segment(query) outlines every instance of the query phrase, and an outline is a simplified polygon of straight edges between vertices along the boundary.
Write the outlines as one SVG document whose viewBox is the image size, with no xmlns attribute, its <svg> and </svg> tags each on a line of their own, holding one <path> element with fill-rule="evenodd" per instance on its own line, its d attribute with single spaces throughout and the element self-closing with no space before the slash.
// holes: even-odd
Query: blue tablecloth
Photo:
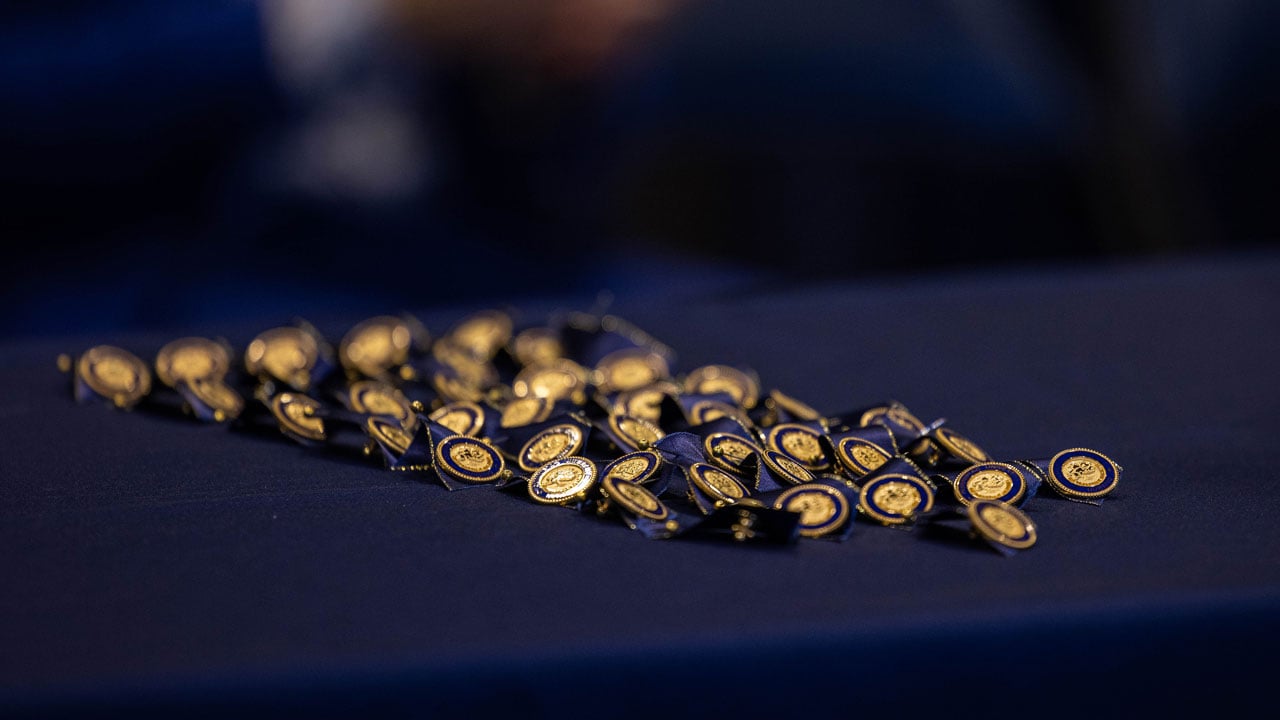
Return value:
<svg viewBox="0 0 1280 720">
<path fill-rule="evenodd" d="M 1075 445 L 1102 449 L 1126 467 L 1119 490 L 1099 508 L 1039 495 L 1025 507 L 1041 531 L 1037 547 L 1014 557 L 863 523 L 846 543 L 807 541 L 784 548 L 687 541 L 651 542 L 621 526 L 483 490 L 454 492 L 382 469 L 320 457 L 290 443 L 229 433 L 223 428 L 75 404 L 53 358 L 108 341 L 146 354 L 178 334 L 224 335 L 241 344 L 261 328 L 204 324 L 163 333 L 15 339 L 0 346 L 0 480 L 0 714 L 265 715 L 338 716 L 516 713 L 529 716 L 840 717 L 877 713 L 1044 716 L 1247 708 L 1270 697 L 1280 630 L 1280 504 L 1274 457 L 1280 449 L 1280 255 L 1264 254 L 1091 266 L 957 271 L 934 276 L 721 294 L 686 303 L 624 303 L 615 309 L 676 349 L 683 370 L 712 360 L 753 367 L 769 385 L 831 412 L 896 397 L 924 419 L 943 418 L 998 457 L 1044 457 Z M 420 316 L 439 331 L 466 309 L 425 309 Z M 338 334 L 346 319 L 311 318 Z"/>
</svg>

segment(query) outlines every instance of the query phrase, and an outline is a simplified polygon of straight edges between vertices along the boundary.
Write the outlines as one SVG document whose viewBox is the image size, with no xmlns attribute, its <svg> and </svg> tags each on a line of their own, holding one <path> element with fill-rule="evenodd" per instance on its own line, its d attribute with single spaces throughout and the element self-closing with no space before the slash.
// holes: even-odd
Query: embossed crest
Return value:
<svg viewBox="0 0 1280 720">
<path fill-rule="evenodd" d="M 876 476 L 862 486 L 859 496 L 859 505 L 863 512 L 872 518 L 886 525 L 907 523 L 916 515 L 933 509 L 934 491 L 923 479 L 904 474 L 891 473 L 884 475 Z"/>
<path fill-rule="evenodd" d="M 801 424 L 789 423 L 781 423 L 770 428 L 767 435 L 767 443 L 768 449 L 784 454 L 810 471 L 824 470 L 830 467 L 831 461 L 823 447 L 821 433 Z"/>
<path fill-rule="evenodd" d="M 810 482 L 815 479 L 813 473 L 788 456 L 773 450 L 764 450 L 762 456 L 768 469 L 780 480 L 793 484 L 798 484 Z"/>
<path fill-rule="evenodd" d="M 785 490 L 774 500 L 773 508 L 800 513 L 799 531 L 801 535 L 809 537 L 822 537 L 840 528 L 848 519 L 851 513 L 850 503 L 843 493 L 829 486 L 820 484 L 808 484 L 791 487 Z"/>
<path fill-rule="evenodd" d="M 76 365 L 76 376 L 89 390 L 119 407 L 126 408 L 134 405 L 151 391 L 151 373 L 143 361 L 128 351 L 110 345 L 100 345 L 90 348 L 81 355 Z"/>
<path fill-rule="evenodd" d="M 482 483 L 499 479 L 505 470 L 505 462 L 498 451 L 483 441 L 462 435 L 450 435 L 436 444 L 435 453 L 436 462 L 441 469 L 452 477 L 468 482 Z"/>
<path fill-rule="evenodd" d="M 642 485 L 605 473 L 600 482 L 601 491 L 610 501 L 631 514 L 656 521 L 665 520 L 671 513 L 659 498 Z"/>
<path fill-rule="evenodd" d="M 581 427 L 570 423 L 562 423 L 542 430 L 529 439 L 522 448 L 518 457 L 518 465 L 527 472 L 533 472 L 546 463 L 577 454 L 583 446 L 585 435 Z"/>
<path fill-rule="evenodd" d="M 721 469 L 706 463 L 694 463 L 686 470 L 692 483 L 704 494 L 719 504 L 732 504 L 748 496 L 748 491 L 738 480 Z"/>
<path fill-rule="evenodd" d="M 1050 460 L 1047 475 L 1048 482 L 1057 491 L 1065 496 L 1086 499 L 1100 498 L 1112 492 L 1119 482 L 1120 467 L 1108 457 L 1097 451 L 1084 448 L 1072 448 L 1058 453 Z"/>
<path fill-rule="evenodd" d="M 845 437 L 840 440 L 837 446 L 837 457 L 843 466 L 856 476 L 860 477 L 869 474 L 891 459 L 891 455 L 879 446 L 865 439 L 856 437 Z"/>
<path fill-rule="evenodd" d="M 586 499 L 597 480 L 598 472 L 594 463 L 584 457 L 572 456 L 552 461 L 539 468 L 529 479 L 528 490 L 531 497 L 538 502 L 550 504 L 563 504 L 577 502 Z"/>
<path fill-rule="evenodd" d="M 665 433 L 655 424 L 643 419 L 619 415 L 610 415 L 608 420 L 609 428 L 614 434 L 617 440 L 629 450 L 647 449 L 664 437 Z"/>
<path fill-rule="evenodd" d="M 662 461 L 657 452 L 650 450 L 640 450 L 622 456 L 614 460 L 603 469 L 602 476 L 611 477 L 635 483 L 641 483 L 645 482 L 654 476 L 660 467 Z"/>
<path fill-rule="evenodd" d="M 1025 549 L 1034 545 L 1037 539 L 1036 525 L 1020 510 L 1010 505 L 990 500 L 976 500 L 967 507 L 967 514 L 975 530 L 990 542 L 1012 549 Z"/>
<path fill-rule="evenodd" d="M 389 421 L 381 417 L 368 417 L 365 421 L 365 429 L 368 434 L 398 456 L 404 454 L 412 444 L 413 436 L 397 421 Z"/>
<path fill-rule="evenodd" d="M 703 440 L 704 449 L 711 463 L 732 472 L 739 472 L 748 459 L 753 455 L 758 456 L 763 452 L 758 446 L 743 437 L 730 433 L 719 432 L 709 435 Z"/>
<path fill-rule="evenodd" d="M 348 389 L 348 405 L 353 411 L 364 414 L 394 417 L 405 430 L 411 431 L 417 427 L 417 416 L 413 411 L 410 403 L 400 390 L 386 383 L 374 380 L 362 380 L 351 383 Z"/>
<path fill-rule="evenodd" d="M 968 467 L 957 475 L 953 483 L 956 498 L 963 504 L 968 505 L 977 500 L 986 500 L 1012 504 L 1019 502 L 1027 492 L 1028 484 L 1024 473 L 1012 464 L 993 462 L 984 462 Z"/>
</svg>

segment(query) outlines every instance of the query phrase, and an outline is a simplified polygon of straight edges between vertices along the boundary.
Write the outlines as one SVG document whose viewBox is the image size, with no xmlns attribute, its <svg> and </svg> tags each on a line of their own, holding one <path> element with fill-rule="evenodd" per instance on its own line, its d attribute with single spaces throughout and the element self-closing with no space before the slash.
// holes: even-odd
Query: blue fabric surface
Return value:
<svg viewBox="0 0 1280 720">
<path fill-rule="evenodd" d="M 170 333 L 17 339 L 0 346 L 0 471 L 5 495 L 0 514 L 0 714 L 414 716 L 518 712 L 525 717 L 917 714 L 1071 716 L 1184 710 L 1191 702 L 1242 710 L 1266 699 L 1280 633 L 1280 505 L 1273 471 L 1280 432 L 1280 388 L 1273 371 L 1280 345 L 1280 255 L 1266 254 L 1204 260 L 944 275 L 893 282 L 778 289 L 749 296 L 621 306 L 614 309 L 678 351 L 681 370 L 714 361 L 753 367 L 766 383 L 831 413 L 895 397 L 927 421 L 942 416 L 997 458 L 1046 457 L 1066 447 L 1096 447 L 1124 465 L 1122 485 L 1100 508 L 1038 495 L 1023 508 L 1040 526 L 1037 546 L 1012 558 L 860 522 L 847 543 L 805 541 L 787 548 L 644 539 L 621 525 L 483 490 L 457 493 L 379 469 L 322 457 L 286 442 L 230 434 L 221 428 L 76 405 L 53 357 L 107 341 L 146 355 L 179 334 L 225 335 L 240 345 L 264 326 L 187 325 Z M 429 328 L 441 331 L 464 310 L 422 311 Z M 335 336 L 358 318 L 311 318 Z"/>
</svg>

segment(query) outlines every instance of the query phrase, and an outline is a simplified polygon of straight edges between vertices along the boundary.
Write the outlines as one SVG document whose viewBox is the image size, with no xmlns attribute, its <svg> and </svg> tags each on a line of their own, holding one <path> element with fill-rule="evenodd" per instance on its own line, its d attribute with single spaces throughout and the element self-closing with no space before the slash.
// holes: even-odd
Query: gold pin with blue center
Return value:
<svg viewBox="0 0 1280 720">
<path fill-rule="evenodd" d="M 528 480 L 528 492 L 531 498 L 540 503 L 559 505 L 576 503 L 587 499 L 597 480 L 598 472 L 594 462 L 579 456 L 571 456 L 552 461 L 539 468 Z"/>
<path fill-rule="evenodd" d="M 441 407 L 429 415 L 428 419 L 448 429 L 457 434 L 474 437 L 479 435 L 484 426 L 485 418 L 485 413 L 482 407 L 475 402 L 467 401 L 455 401 Z"/>
<path fill-rule="evenodd" d="M 805 425 L 794 423 L 781 423 L 770 428 L 766 437 L 766 441 L 768 449 L 784 454 L 797 462 L 810 471 L 821 471 L 830 467 L 831 461 L 822 444 L 823 434 Z"/>
<path fill-rule="evenodd" d="M 1046 475 L 1046 479 L 1054 490 L 1067 497 L 1085 499 L 1095 499 L 1103 497 L 1112 492 L 1118 484 L 1121 470 L 1119 465 L 1105 455 L 1095 450 L 1083 448 L 1072 448 L 1058 453 L 1049 461 Z"/>
<path fill-rule="evenodd" d="M 505 471 L 505 462 L 497 450 L 481 440 L 461 435 L 450 435 L 436 444 L 434 453 L 438 468 L 454 478 L 471 483 L 484 483 L 499 479 Z"/>
<path fill-rule="evenodd" d="M 577 454 L 582 449 L 585 439 L 585 433 L 580 426 L 569 423 L 562 423 L 543 429 L 529 439 L 522 448 L 517 459 L 519 466 L 527 472 L 532 472 L 547 463 Z"/>
<path fill-rule="evenodd" d="M 920 478 L 898 473 L 889 473 L 874 477 L 863 485 L 859 494 L 859 509 L 869 517 L 886 525 L 895 525 L 907 523 L 917 515 L 931 510 L 934 502 L 934 492 L 931 486 Z"/>
<path fill-rule="evenodd" d="M 703 443 L 706 454 L 711 463 L 731 472 L 742 472 L 744 464 L 753 456 L 759 457 L 763 451 L 754 443 L 741 436 L 730 433 L 716 432 L 705 437 Z"/>
<path fill-rule="evenodd" d="M 967 506 L 967 513 L 972 526 L 981 537 L 994 545 L 1013 550 L 1020 550 L 1028 548 L 1035 544 L 1037 537 L 1036 526 L 1025 513 L 1013 506 L 992 500 L 976 500 Z"/>
<path fill-rule="evenodd" d="M 662 403 L 666 397 L 678 395 L 679 389 L 673 383 L 664 380 L 631 390 L 619 393 L 613 404 L 613 412 L 617 414 L 640 418 L 656 423 L 661 419 Z"/>
<path fill-rule="evenodd" d="M 646 449 L 650 448 L 666 435 L 656 424 L 643 419 L 613 414 L 608 417 L 608 426 L 616 442 L 625 449 L 630 451 Z"/>
<path fill-rule="evenodd" d="M 738 408 L 727 403 L 714 400 L 700 400 L 690 405 L 687 411 L 688 420 L 691 425 L 700 425 L 724 418 L 732 419 L 745 427 L 750 425 L 750 421 L 746 417 Z"/>
<path fill-rule="evenodd" d="M 410 402 L 400 390 L 389 384 L 375 380 L 361 380 L 349 384 L 347 396 L 347 403 L 351 410 L 362 414 L 388 416 L 393 418 L 406 430 L 412 432 L 417 426 L 417 417 L 413 410 Z"/>
<path fill-rule="evenodd" d="M 815 476 L 806 468 L 785 454 L 772 450 L 765 450 L 761 453 L 767 469 L 778 479 L 791 484 L 799 484 L 813 481 Z"/>
<path fill-rule="evenodd" d="M 969 505 L 979 500 L 992 501 L 1015 505 L 1022 500 L 1028 489 L 1028 482 L 1023 472 L 1012 464 L 996 462 L 984 462 L 970 466 L 957 475 L 952 484 L 956 498 L 964 505 Z"/>
<path fill-rule="evenodd" d="M 733 504 L 747 497 L 749 491 L 739 481 L 721 469 L 706 463 L 694 463 L 687 468 L 687 474 L 694 486 L 718 506 Z"/>
<path fill-rule="evenodd" d="M 372 416 L 365 419 L 365 432 L 383 445 L 395 455 L 400 456 L 407 452 L 413 441 L 413 435 L 408 431 L 396 420 L 389 420 L 382 417 Z"/>
<path fill-rule="evenodd" d="M 600 481 L 601 494 L 616 506 L 633 515 L 655 521 L 665 521 L 670 515 L 670 511 L 657 496 L 642 485 L 605 473 Z"/>
<path fill-rule="evenodd" d="M 716 394 L 721 393 L 729 395 L 738 406 L 749 410 L 756 405 L 759 395 L 759 383 L 752 377 L 739 369 L 725 365 L 707 365 L 691 371 L 685 378 L 685 391 L 690 394 Z"/>
<path fill-rule="evenodd" d="M 990 455 L 975 443 L 966 437 L 947 428 L 943 427 L 937 429 L 933 434 L 933 438 L 946 451 L 952 455 L 970 464 L 985 463 L 991 461 Z"/>
<path fill-rule="evenodd" d="M 849 472 L 858 477 L 864 476 L 874 471 L 890 460 L 892 456 L 884 449 L 869 440 L 853 436 L 841 438 L 836 447 L 837 459 Z"/>
<path fill-rule="evenodd" d="M 99 345 L 89 349 L 81 355 L 75 367 L 76 397 L 83 402 L 91 393 L 109 401 L 119 408 L 128 408 L 135 405 L 151 391 L 151 373 L 143 361 L 128 351 L 110 345 Z"/>
<path fill-rule="evenodd" d="M 609 463 L 602 471 L 602 475 L 639 484 L 648 481 L 656 475 L 662 464 L 661 456 L 657 452 L 650 450 L 641 450 L 621 456 Z"/>
<path fill-rule="evenodd" d="M 787 489 L 775 498 L 773 508 L 800 514 L 799 531 L 801 535 L 813 538 L 821 537 L 832 533 L 844 526 L 852 512 L 848 498 L 837 489 L 820 483 L 793 486 Z"/>
</svg>

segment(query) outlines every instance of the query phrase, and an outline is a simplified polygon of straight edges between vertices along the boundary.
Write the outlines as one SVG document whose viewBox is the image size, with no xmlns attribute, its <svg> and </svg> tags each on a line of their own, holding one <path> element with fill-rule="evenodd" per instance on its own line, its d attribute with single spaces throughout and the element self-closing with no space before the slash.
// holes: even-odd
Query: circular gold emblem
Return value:
<svg viewBox="0 0 1280 720">
<path fill-rule="evenodd" d="M 527 367 L 518 374 L 512 384 L 513 393 L 517 397 L 543 397 L 553 401 L 570 398 L 578 402 L 585 392 L 587 373 L 579 364 L 567 359 L 559 359 L 550 364 Z"/>
<path fill-rule="evenodd" d="M 973 528 L 990 542 L 1012 549 L 1025 549 L 1035 544 L 1037 537 L 1035 524 L 1021 511 L 1013 506 L 990 500 L 976 500 L 966 509 Z"/>
<path fill-rule="evenodd" d="M 527 366 L 549 364 L 563 356 L 563 347 L 556 333 L 549 328 L 541 327 L 527 328 L 518 334 L 512 343 L 513 354 L 520 363 Z"/>
<path fill-rule="evenodd" d="M 1072 448 L 1058 453 L 1050 461 L 1046 478 L 1054 490 L 1068 497 L 1090 499 L 1102 497 L 1112 492 L 1119 482 L 1120 466 L 1105 455 L 1097 451 L 1084 448 Z"/>
<path fill-rule="evenodd" d="M 719 468 L 706 463 L 694 463 L 688 469 L 688 475 L 695 487 L 718 504 L 731 504 L 747 496 L 748 491 L 740 482 Z"/>
<path fill-rule="evenodd" d="M 899 405 L 889 405 L 871 409 L 865 412 L 860 420 L 860 426 L 865 427 L 882 420 L 903 427 L 908 428 L 917 433 L 924 433 L 926 425 L 904 407 Z"/>
<path fill-rule="evenodd" d="M 669 375 L 669 367 L 665 359 L 659 354 L 640 348 L 623 348 L 607 355 L 597 363 L 596 369 L 599 379 L 598 385 L 601 392 L 608 394 L 638 389 L 665 378 Z"/>
<path fill-rule="evenodd" d="M 712 463 L 732 472 L 737 472 L 741 470 L 744 463 L 753 455 L 759 456 L 761 449 L 753 443 L 737 435 L 722 432 L 709 435 L 704 439 L 704 449 L 709 459 Z"/>
<path fill-rule="evenodd" d="M 460 377 L 452 376 L 444 372 L 436 372 L 432 379 L 432 385 L 442 397 L 450 401 L 457 401 L 478 402 L 484 398 L 484 391 L 477 386 L 468 382 Z"/>
<path fill-rule="evenodd" d="M 793 423 L 781 423 L 770 428 L 767 437 L 767 443 L 769 448 L 788 456 L 809 470 L 822 470 L 830 467 L 830 460 L 822 446 L 820 433 L 806 426 Z"/>
<path fill-rule="evenodd" d="M 378 316 L 360 322 L 349 330 L 339 345 L 339 359 L 346 369 L 373 378 L 382 377 L 389 369 L 403 364 L 407 361 L 413 340 L 412 330 L 405 320 L 391 316 Z"/>
<path fill-rule="evenodd" d="M 986 462 L 970 466 L 956 476 L 953 484 L 954 494 L 960 502 L 967 505 L 978 500 L 993 500 L 1013 504 L 1021 500 L 1027 489 L 1027 481 L 1021 470 L 1007 463 Z"/>
<path fill-rule="evenodd" d="M 492 358 L 497 351 L 510 340 L 512 331 L 512 321 L 506 314 L 496 311 L 481 311 L 466 318 L 448 332 L 447 336 L 450 341 L 469 352 L 474 357 L 486 359 Z"/>
<path fill-rule="evenodd" d="M 601 492 L 615 504 L 634 515 L 657 521 L 665 520 L 670 513 L 667 507 L 651 492 L 645 487 L 612 475 L 606 474 L 601 481 Z"/>
<path fill-rule="evenodd" d="M 542 466 L 530 478 L 528 488 L 530 496 L 536 501 L 548 504 L 565 504 L 585 500 L 597 480 L 597 469 L 591 461 L 581 457 L 574 456 L 559 459 Z"/>
<path fill-rule="evenodd" d="M 500 426 L 504 428 L 519 427 L 543 421 L 550 415 L 554 404 L 545 398 L 535 397 L 514 398 L 503 410 L 500 421 Z"/>
<path fill-rule="evenodd" d="M 951 454 L 963 460 L 972 464 L 987 462 L 991 460 L 990 456 L 981 448 L 965 437 L 946 428 L 940 428 L 934 432 L 934 438 Z"/>
<path fill-rule="evenodd" d="M 815 479 L 813 473 L 786 455 L 773 450 L 767 450 L 762 453 L 766 466 L 777 479 L 793 484 L 798 484 L 810 482 Z"/>
<path fill-rule="evenodd" d="M 867 515 L 885 524 L 899 524 L 907 522 L 915 515 L 932 509 L 934 498 L 933 490 L 927 483 L 919 478 L 904 474 L 892 473 L 875 477 L 862 486 L 859 496 L 860 507 Z"/>
<path fill-rule="evenodd" d="M 821 419 L 822 415 L 814 408 L 774 388 L 770 393 L 770 397 L 778 408 L 786 412 L 796 420 L 805 421 L 816 421 Z"/>
<path fill-rule="evenodd" d="M 322 407 L 318 402 L 308 396 L 287 392 L 276 394 L 271 403 L 271 409 L 283 432 L 295 438 L 310 441 L 324 441 L 326 437 L 324 424 L 320 415 Z"/>
<path fill-rule="evenodd" d="M 411 431 L 417 426 L 417 416 L 413 411 L 410 403 L 400 390 L 388 384 L 374 380 L 362 380 L 351 383 L 348 389 L 348 404 L 351 410 L 362 414 L 394 417 L 405 430 Z"/>
<path fill-rule="evenodd" d="M 187 382 L 187 387 L 194 398 L 212 411 L 213 419 L 220 422 L 236 418 L 240 415 L 244 407 L 244 401 L 236 391 L 226 385 L 219 379 L 194 379 Z"/>
<path fill-rule="evenodd" d="M 852 474 L 861 477 L 875 470 L 891 459 L 891 455 L 886 451 L 868 440 L 856 437 L 846 437 L 840 440 L 837 449 L 837 457 L 841 462 Z"/>
<path fill-rule="evenodd" d="M 263 332 L 251 341 L 246 350 L 244 361 L 247 372 L 252 375 L 269 377 L 299 390 L 306 390 L 311 381 L 310 373 L 318 360 L 319 348 L 314 337 L 304 330 L 294 327 L 280 327 Z"/>
<path fill-rule="evenodd" d="M 518 464 L 525 471 L 532 472 L 547 463 L 574 455 L 582 448 L 585 437 L 582 428 L 573 424 L 566 423 L 552 426 L 537 433 L 526 442 L 518 457 Z"/>
<path fill-rule="evenodd" d="M 438 466 L 449 475 L 455 478 L 469 482 L 488 482 L 498 479 L 506 469 L 504 461 L 498 451 L 481 440 L 461 435 L 450 435 L 436 444 L 434 453 Z"/>
<path fill-rule="evenodd" d="M 653 423 L 643 419 L 617 415 L 610 415 L 608 420 L 610 428 L 617 437 L 618 441 L 631 450 L 640 449 L 647 449 L 664 437 L 665 433 Z"/>
<path fill-rule="evenodd" d="M 651 450 L 641 450 L 621 456 L 606 466 L 602 472 L 604 476 L 637 483 L 645 482 L 654 476 L 661 465 L 661 457 L 655 452 Z"/>
<path fill-rule="evenodd" d="M 440 408 L 429 415 L 428 419 L 460 435 L 477 436 L 483 428 L 485 418 L 483 409 L 477 403 L 466 401 L 455 401 Z"/>
<path fill-rule="evenodd" d="M 398 456 L 406 453 L 413 441 L 413 437 L 399 422 L 389 421 L 380 417 L 368 417 L 365 421 L 365 427 L 366 433 L 378 441 Z"/>
<path fill-rule="evenodd" d="M 157 378 L 166 385 L 175 389 L 179 383 L 210 379 L 217 380 L 224 378 L 229 370 L 231 361 L 229 354 L 225 347 L 209 339 L 197 337 L 186 337 L 167 343 L 157 354 L 155 365 Z"/>
<path fill-rule="evenodd" d="M 849 501 L 842 493 L 831 487 L 820 484 L 809 484 L 788 488 L 775 499 L 773 508 L 801 514 L 799 534 L 809 537 L 820 537 L 828 534 L 842 526 L 848 518 L 851 512 Z"/>
<path fill-rule="evenodd" d="M 724 365 L 708 365 L 696 369 L 687 376 L 685 382 L 685 390 L 691 394 L 709 394 L 724 393 L 732 397 L 736 404 L 746 409 L 754 407 L 758 399 L 759 391 L 758 383 L 752 377 L 738 369 Z"/>
<path fill-rule="evenodd" d="M 118 407 L 125 408 L 133 406 L 151 391 L 151 374 L 145 363 L 132 353 L 114 346 L 101 345 L 89 349 L 81 355 L 76 366 L 78 377 L 92 392 L 110 401 Z"/>
</svg>

